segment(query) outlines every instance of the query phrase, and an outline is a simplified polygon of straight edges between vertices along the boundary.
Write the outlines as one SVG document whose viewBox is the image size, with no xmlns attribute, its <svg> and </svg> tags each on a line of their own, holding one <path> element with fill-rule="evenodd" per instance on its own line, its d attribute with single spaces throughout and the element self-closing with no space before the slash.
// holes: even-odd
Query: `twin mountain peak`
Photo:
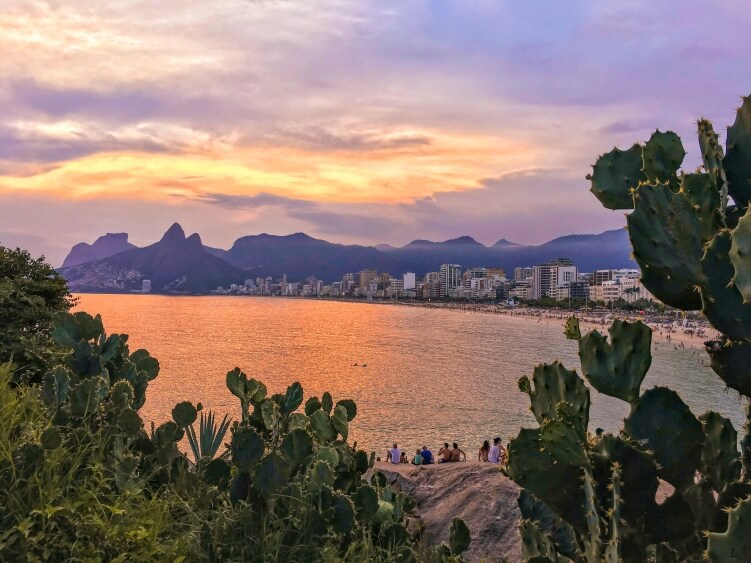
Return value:
<svg viewBox="0 0 751 563">
<path fill-rule="evenodd" d="M 511 275 L 515 266 L 529 266 L 561 257 L 571 258 L 583 272 L 601 268 L 633 267 L 626 230 L 607 231 L 596 235 L 569 235 L 535 246 L 517 244 L 504 239 L 488 247 L 467 236 L 439 242 L 416 240 L 402 247 L 387 245 L 368 246 L 335 244 L 300 233 L 283 236 L 264 234 L 245 236 L 237 239 L 229 250 L 204 246 L 198 233 L 187 236 L 181 226 L 175 222 L 158 242 L 141 248 L 129 242 L 127 233 L 109 233 L 98 238 L 93 244 L 79 243 L 72 248 L 61 269 L 74 289 L 86 290 L 88 285 L 109 276 L 129 280 L 133 286 L 141 279 L 151 279 L 153 291 L 205 292 L 218 286 L 240 283 L 249 278 L 287 275 L 289 280 L 300 281 L 312 276 L 327 282 L 338 280 L 346 273 L 370 268 L 396 275 L 409 271 L 421 274 L 439 269 L 441 263 L 457 263 L 464 267 L 479 266 L 504 267 Z"/>
</svg>

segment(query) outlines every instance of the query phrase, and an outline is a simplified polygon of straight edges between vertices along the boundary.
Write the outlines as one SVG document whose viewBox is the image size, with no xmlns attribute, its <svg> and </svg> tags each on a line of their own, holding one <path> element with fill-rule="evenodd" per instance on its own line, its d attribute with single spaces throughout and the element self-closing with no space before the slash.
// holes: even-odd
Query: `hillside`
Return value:
<svg viewBox="0 0 751 563">
<path fill-rule="evenodd" d="M 244 272 L 205 250 L 197 233 L 187 237 L 179 224 L 173 224 L 160 241 L 144 248 L 134 248 L 102 260 L 87 263 L 77 267 L 61 269 L 61 273 L 67 278 L 73 290 L 88 290 L 105 289 L 112 277 L 124 279 L 124 289 L 140 289 L 142 279 L 151 279 L 152 291 L 205 292 L 218 286 L 233 283 L 242 283 L 247 276 Z"/>
<path fill-rule="evenodd" d="M 356 272 L 371 267 L 381 272 L 402 273 L 406 267 L 389 255 L 368 246 L 336 244 L 313 238 L 303 233 L 296 233 L 288 236 L 278 236 L 263 234 L 243 237 L 238 239 L 223 257 L 231 264 L 248 272 L 250 277 L 282 276 L 285 272 L 290 280 L 302 280 L 309 276 L 328 281 L 340 279 L 345 273 Z"/>
</svg>

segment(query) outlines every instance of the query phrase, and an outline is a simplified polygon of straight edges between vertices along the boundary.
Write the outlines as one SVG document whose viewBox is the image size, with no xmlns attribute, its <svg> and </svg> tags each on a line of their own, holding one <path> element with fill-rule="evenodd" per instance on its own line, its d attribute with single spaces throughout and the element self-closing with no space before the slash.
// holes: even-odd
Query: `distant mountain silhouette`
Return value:
<svg viewBox="0 0 751 563">
<path fill-rule="evenodd" d="M 95 260 L 100 260 L 130 249 L 136 248 L 136 246 L 128 242 L 128 233 L 107 233 L 96 240 L 93 244 L 83 243 L 75 244 L 63 262 L 62 267 L 64 268 L 78 265 Z"/>
<path fill-rule="evenodd" d="M 511 275 L 514 267 L 521 266 L 530 266 L 562 257 L 571 258 L 581 271 L 591 271 L 597 269 L 636 267 L 635 263 L 631 257 L 631 248 L 626 231 L 622 229 L 595 234 L 564 236 L 540 245 L 534 246 L 521 245 L 502 239 L 489 248 L 468 237 L 462 237 L 441 242 L 416 240 L 400 248 L 384 249 L 384 253 L 392 257 L 412 271 L 423 273 L 429 271 L 437 271 L 442 263 L 457 263 L 464 267 L 481 266 L 501 266 Z"/>
<path fill-rule="evenodd" d="M 402 273 L 402 265 L 388 255 L 370 246 L 336 244 L 313 238 L 303 233 L 281 236 L 264 234 L 248 236 L 237 239 L 224 256 L 229 263 L 244 270 L 253 277 L 280 276 L 286 273 L 290 281 L 300 281 L 310 276 L 329 281 L 340 279 L 347 272 L 356 272 L 368 268 L 376 269 L 380 272 Z"/>
<path fill-rule="evenodd" d="M 99 259 L 61 269 L 74 290 L 101 289 L 106 280 L 117 277 L 129 280 L 129 289 L 139 288 L 141 279 L 151 279 L 153 291 L 203 292 L 221 285 L 225 286 L 250 278 L 287 275 L 289 281 L 302 281 L 310 276 L 329 282 L 339 280 L 346 273 L 355 273 L 368 268 L 398 276 L 407 270 L 421 275 L 430 271 L 438 271 L 442 263 L 456 263 L 465 268 L 476 266 L 503 267 L 511 277 L 516 266 L 530 266 L 558 258 L 571 258 L 582 272 L 605 268 L 635 267 L 626 230 L 607 231 L 600 234 L 563 236 L 537 246 L 522 245 L 502 239 L 489 248 L 468 236 L 437 242 L 419 239 L 399 248 L 389 245 L 368 246 L 335 244 L 300 233 L 283 236 L 264 234 L 241 237 L 227 250 L 203 246 L 198 233 L 186 238 L 181 226 L 175 223 L 158 242 L 144 248 L 133 248 Z"/>
<path fill-rule="evenodd" d="M 141 274 L 140 278 L 134 280 L 138 289 L 142 278 L 151 280 L 153 291 L 202 292 L 232 283 L 242 283 L 248 276 L 241 270 L 205 250 L 197 233 L 187 237 L 179 224 L 175 223 L 169 228 L 160 241 L 144 248 L 135 248 L 95 262 L 90 262 L 77 268 L 68 268 L 60 271 L 73 283 L 83 280 L 98 280 L 102 277 L 98 272 L 110 273 L 114 272 L 124 276 L 129 272 L 135 271 Z"/>
<path fill-rule="evenodd" d="M 524 246 L 517 243 L 512 242 L 506 239 L 501 239 L 492 246 L 497 247 L 510 247 L 515 246 L 513 247 Z"/>
</svg>

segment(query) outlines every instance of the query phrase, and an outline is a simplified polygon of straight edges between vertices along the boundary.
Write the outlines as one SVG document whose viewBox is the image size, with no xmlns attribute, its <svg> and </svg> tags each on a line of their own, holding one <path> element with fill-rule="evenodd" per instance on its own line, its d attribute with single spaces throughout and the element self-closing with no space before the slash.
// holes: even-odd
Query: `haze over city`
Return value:
<svg viewBox="0 0 751 563">
<path fill-rule="evenodd" d="M 597 232 L 623 226 L 622 215 L 604 210 L 588 192 L 585 177 L 596 154 L 613 145 L 629 146 L 659 126 L 690 138 L 698 115 L 713 119 L 719 130 L 732 121 L 738 93 L 747 91 L 750 14 L 739 1 L 689 2 L 570 3 L 270 1 L 151 2 L 132 1 L 93 5 L 85 2 L 22 2 L 10 0 L 0 15 L 0 101 L 0 243 L 19 245 L 58 264 L 73 244 L 110 232 L 127 231 L 135 245 L 151 244 L 175 221 L 201 234 L 205 244 L 226 248 L 240 235 L 259 233 L 286 234 L 299 231 L 335 242 L 402 245 L 416 238 L 442 240 L 467 234 L 488 245 L 502 237 L 534 245 L 563 234 Z M 699 164 L 697 148 L 689 141 L 686 168 Z"/>
</svg>

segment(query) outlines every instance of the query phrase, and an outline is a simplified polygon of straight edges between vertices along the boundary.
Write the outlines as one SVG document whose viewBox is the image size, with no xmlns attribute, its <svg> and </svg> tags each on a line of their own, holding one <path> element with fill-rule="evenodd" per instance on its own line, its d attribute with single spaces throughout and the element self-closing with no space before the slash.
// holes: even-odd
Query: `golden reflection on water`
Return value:
<svg viewBox="0 0 751 563">
<path fill-rule="evenodd" d="M 292 381 L 301 381 L 307 397 L 329 391 L 336 400 L 349 397 L 357 402 L 358 414 L 351 427 L 351 437 L 367 449 L 382 451 L 394 440 L 408 451 L 423 445 L 436 448 L 445 441 L 458 441 L 471 454 L 482 440 L 501 435 L 506 442 L 523 425 L 533 424 L 527 397 L 518 391 L 517 380 L 539 363 L 560 359 L 569 367 L 578 367 L 575 346 L 563 337 L 560 321 L 538 322 L 504 316 L 362 303 L 255 297 L 172 297 L 153 295 L 106 295 L 82 294 L 78 309 L 102 316 L 108 333 L 128 333 L 131 351 L 144 347 L 160 360 L 160 376 L 149 384 L 146 403 L 141 412 L 145 420 L 158 423 L 169 418 L 172 407 L 179 401 L 203 402 L 204 407 L 239 418 L 239 404 L 225 387 L 226 372 L 236 367 L 267 384 L 270 393 L 283 392 Z M 718 409 L 740 427 L 743 413 L 735 398 L 724 393 L 718 378 L 702 364 L 701 354 L 658 345 L 652 369 L 643 389 L 657 383 L 675 388 L 698 415 L 708 408 Z M 593 392 L 592 425 L 615 431 L 628 410 L 626 403 Z"/>
</svg>

